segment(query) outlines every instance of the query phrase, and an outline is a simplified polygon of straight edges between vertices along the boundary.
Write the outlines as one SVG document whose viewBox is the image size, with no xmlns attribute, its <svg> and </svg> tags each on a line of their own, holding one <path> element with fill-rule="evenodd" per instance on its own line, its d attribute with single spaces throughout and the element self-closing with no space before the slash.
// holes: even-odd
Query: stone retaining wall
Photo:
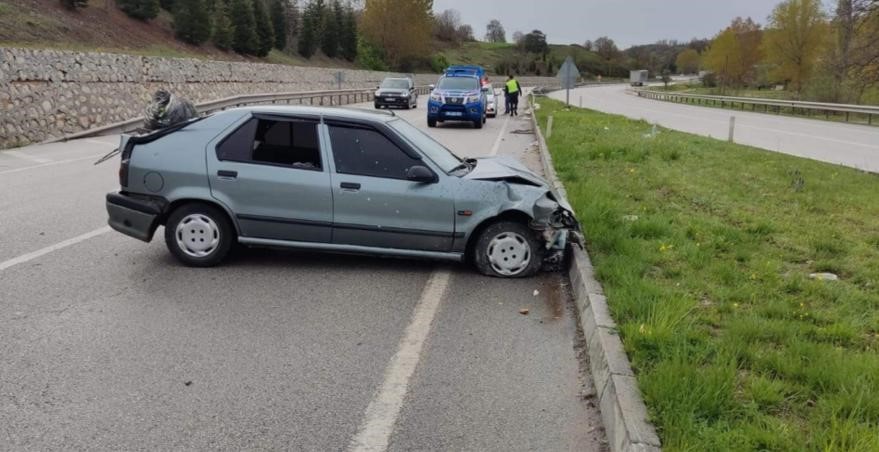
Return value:
<svg viewBox="0 0 879 452">
<path fill-rule="evenodd" d="M 89 52 L 0 48 L 0 147 L 10 147 L 44 141 L 99 126 L 135 118 L 141 115 L 153 92 L 159 89 L 165 89 L 198 103 L 237 95 L 263 93 L 338 89 L 334 76 L 341 69 L 291 66 L 259 63 L 230 62 L 177 58 L 168 58 Z M 343 89 L 374 87 L 390 73 L 344 69 Z M 521 84 L 550 86 L 556 82 L 554 78 L 524 77 Z M 437 74 L 416 74 L 416 84 L 423 85 L 435 83 Z"/>
</svg>

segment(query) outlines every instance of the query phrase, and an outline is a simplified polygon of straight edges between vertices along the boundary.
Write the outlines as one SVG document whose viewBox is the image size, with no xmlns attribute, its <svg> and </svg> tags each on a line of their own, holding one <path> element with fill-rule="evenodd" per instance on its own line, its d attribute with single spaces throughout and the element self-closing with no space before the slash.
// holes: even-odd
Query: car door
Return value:
<svg viewBox="0 0 879 452">
<path fill-rule="evenodd" d="M 417 153 L 391 132 L 380 126 L 327 121 L 325 137 L 330 143 L 328 154 L 332 155 L 333 170 L 331 176 L 334 204 L 333 243 L 364 246 L 445 252 L 450 251 L 454 235 L 454 200 L 442 183 L 443 174 L 437 174 L 435 169 L 431 169 L 439 178 L 434 182 L 415 182 L 406 179 L 406 170 L 417 165 L 430 167 Z"/>
<path fill-rule="evenodd" d="M 214 152 L 208 152 L 208 174 L 213 197 L 226 205 L 235 214 L 242 236 L 275 240 L 330 243 L 331 237 L 332 209 L 332 196 L 329 171 L 320 144 L 317 118 L 254 114 L 228 135 L 214 143 Z"/>
</svg>

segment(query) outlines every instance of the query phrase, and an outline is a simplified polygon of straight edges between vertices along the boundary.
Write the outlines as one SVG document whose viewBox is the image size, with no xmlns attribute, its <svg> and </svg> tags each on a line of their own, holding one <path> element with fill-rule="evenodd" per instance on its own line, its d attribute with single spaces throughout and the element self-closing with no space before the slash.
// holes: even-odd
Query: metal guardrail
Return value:
<svg viewBox="0 0 879 452">
<path fill-rule="evenodd" d="M 357 89 L 271 93 L 241 95 L 195 104 L 199 114 L 205 115 L 231 108 L 252 105 L 269 105 L 274 104 L 297 105 L 336 106 L 372 101 L 374 94 L 375 88 Z M 89 137 L 119 134 L 135 130 L 143 124 L 143 118 L 136 118 L 66 135 L 46 142 L 56 142 Z M 430 90 L 428 86 L 416 87 L 416 91 L 419 95 L 428 94 Z"/>
<path fill-rule="evenodd" d="M 851 114 L 861 114 L 867 116 L 867 123 L 872 125 L 874 115 L 879 116 L 879 106 L 795 101 L 760 98 L 740 97 L 694 94 L 679 92 L 670 92 L 641 89 L 635 89 L 634 92 L 640 97 L 665 101 L 725 107 L 736 108 L 736 104 L 740 104 L 742 110 L 746 110 L 746 105 L 750 105 L 752 111 L 757 111 L 760 106 L 767 113 L 774 112 L 779 115 L 783 109 L 788 109 L 795 115 L 798 111 L 823 113 L 828 119 L 831 113 L 844 113 L 846 122 L 848 122 Z"/>
</svg>

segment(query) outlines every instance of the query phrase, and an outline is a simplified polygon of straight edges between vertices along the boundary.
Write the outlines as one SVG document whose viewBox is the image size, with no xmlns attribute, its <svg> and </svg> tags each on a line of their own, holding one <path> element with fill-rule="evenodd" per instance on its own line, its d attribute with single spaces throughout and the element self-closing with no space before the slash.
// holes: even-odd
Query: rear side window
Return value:
<svg viewBox="0 0 879 452">
<path fill-rule="evenodd" d="M 219 160 L 234 161 L 250 163 L 289 166 L 294 168 L 318 170 L 322 169 L 317 131 L 317 122 L 308 120 L 282 120 L 253 118 L 224 139 L 217 147 L 217 156 Z"/>
<path fill-rule="evenodd" d="M 338 173 L 387 178 L 405 179 L 406 170 L 412 166 L 421 163 L 409 156 L 393 142 L 377 131 L 365 128 L 331 125 L 329 131 L 332 147 L 335 166 Z"/>
</svg>

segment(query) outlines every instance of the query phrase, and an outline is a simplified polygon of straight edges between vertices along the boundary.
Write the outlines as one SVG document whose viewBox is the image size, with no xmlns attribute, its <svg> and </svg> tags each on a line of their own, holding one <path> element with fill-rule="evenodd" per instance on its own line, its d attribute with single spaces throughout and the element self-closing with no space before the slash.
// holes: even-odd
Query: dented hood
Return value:
<svg viewBox="0 0 879 452">
<path fill-rule="evenodd" d="M 463 176 L 463 178 L 477 180 L 493 180 L 530 185 L 538 187 L 548 187 L 547 182 L 540 176 L 524 167 L 521 163 L 514 159 L 506 157 L 493 157 L 489 158 L 481 158 L 477 159 L 476 167 L 470 172 Z"/>
</svg>

